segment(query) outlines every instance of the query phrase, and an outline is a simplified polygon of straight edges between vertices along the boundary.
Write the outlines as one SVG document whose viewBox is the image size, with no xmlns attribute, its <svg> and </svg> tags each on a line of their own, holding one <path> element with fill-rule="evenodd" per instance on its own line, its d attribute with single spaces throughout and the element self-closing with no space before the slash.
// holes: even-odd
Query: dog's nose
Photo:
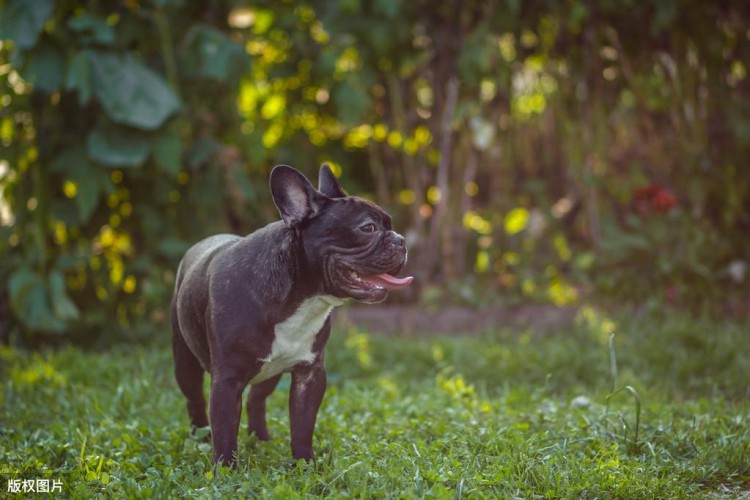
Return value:
<svg viewBox="0 0 750 500">
<path fill-rule="evenodd" d="M 405 239 L 403 236 L 396 232 L 391 230 L 390 232 L 389 230 L 389 236 L 393 244 L 399 247 L 404 247 L 405 245 Z"/>
</svg>

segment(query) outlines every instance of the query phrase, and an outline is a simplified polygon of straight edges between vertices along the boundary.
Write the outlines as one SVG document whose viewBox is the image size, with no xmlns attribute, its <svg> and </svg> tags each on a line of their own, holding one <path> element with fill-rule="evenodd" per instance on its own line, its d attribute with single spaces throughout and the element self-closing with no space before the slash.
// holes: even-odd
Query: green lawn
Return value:
<svg viewBox="0 0 750 500">
<path fill-rule="evenodd" d="M 316 428 L 316 462 L 291 467 L 286 400 L 289 380 L 284 381 L 269 402 L 269 427 L 275 438 L 265 444 L 240 434 L 240 469 L 211 472 L 209 445 L 189 437 L 183 399 L 174 382 L 167 333 L 147 346 L 118 346 L 104 352 L 86 352 L 73 348 L 30 354 L 0 347 L 0 497 L 7 492 L 8 479 L 62 479 L 64 496 L 169 497 L 217 497 L 226 495 L 281 498 L 297 496 L 370 497 L 485 497 L 750 498 L 750 325 L 676 317 L 666 320 L 632 317 L 612 318 L 588 309 L 575 325 L 545 336 L 529 332 L 489 332 L 481 337 L 395 339 L 353 331 L 335 331 L 328 348 L 329 386 Z"/>
</svg>

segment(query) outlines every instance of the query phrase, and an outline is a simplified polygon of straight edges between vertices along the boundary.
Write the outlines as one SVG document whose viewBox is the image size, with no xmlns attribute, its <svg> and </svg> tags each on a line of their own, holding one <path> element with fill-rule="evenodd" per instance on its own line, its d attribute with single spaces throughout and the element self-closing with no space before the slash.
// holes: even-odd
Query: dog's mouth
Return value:
<svg viewBox="0 0 750 500">
<path fill-rule="evenodd" d="M 401 270 L 401 264 L 386 271 L 356 266 L 339 264 L 336 274 L 338 278 L 334 281 L 339 294 L 367 303 L 376 303 L 385 299 L 390 291 L 402 289 L 410 285 L 414 278 L 411 276 L 399 277 L 395 275 Z"/>
<path fill-rule="evenodd" d="M 361 274 L 354 270 L 349 270 L 349 276 L 356 288 L 379 290 L 395 290 L 404 288 L 412 283 L 414 277 L 410 276 L 400 278 L 387 273 L 368 275 Z"/>
</svg>

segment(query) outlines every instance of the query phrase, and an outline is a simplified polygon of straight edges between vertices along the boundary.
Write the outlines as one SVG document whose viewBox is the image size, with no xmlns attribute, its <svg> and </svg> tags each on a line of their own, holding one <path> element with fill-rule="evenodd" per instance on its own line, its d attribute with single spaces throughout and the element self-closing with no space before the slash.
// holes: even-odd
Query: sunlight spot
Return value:
<svg viewBox="0 0 750 500">
<path fill-rule="evenodd" d="M 388 134 L 387 139 L 388 145 L 395 149 L 396 148 L 400 147 L 403 142 L 403 138 L 401 134 L 397 131 L 392 131 Z"/>
<path fill-rule="evenodd" d="M 368 143 L 373 131 L 371 126 L 368 124 L 364 124 L 351 129 L 344 139 L 344 146 L 351 149 L 352 148 L 361 149 L 367 147 Z"/>
<path fill-rule="evenodd" d="M 131 215 L 132 213 L 133 207 L 131 203 L 129 202 L 124 202 L 120 207 L 120 212 L 123 217 L 127 217 Z"/>
<path fill-rule="evenodd" d="M 426 194 L 427 200 L 430 204 L 434 205 L 438 204 L 441 200 L 442 196 L 441 189 L 436 186 L 430 186 L 428 189 Z"/>
<path fill-rule="evenodd" d="M 268 97 L 268 98 L 261 108 L 261 117 L 267 120 L 270 120 L 281 114 L 284 110 L 286 106 L 286 99 L 283 95 L 275 94 Z"/>
<path fill-rule="evenodd" d="M 315 101 L 319 104 L 324 104 L 328 102 L 330 97 L 329 91 L 324 88 L 320 88 L 316 91 L 315 96 Z"/>
<path fill-rule="evenodd" d="M 432 142 L 432 135 L 430 131 L 426 126 L 421 125 L 415 128 L 414 134 L 414 138 L 419 145 L 421 146 L 429 144 Z"/>
<path fill-rule="evenodd" d="M 248 8 L 236 8 L 230 12 L 228 20 L 228 24 L 232 27 L 236 29 L 242 29 L 250 27 L 255 21 L 255 15 L 254 11 Z"/>
<path fill-rule="evenodd" d="M 276 122 L 269 127 L 263 135 L 262 140 L 263 146 L 269 149 L 275 147 L 281 139 L 283 133 L 283 129 L 281 125 Z M 313 133 L 310 134 L 311 142 L 312 140 Z"/>
<path fill-rule="evenodd" d="M 488 235 L 492 233 L 493 227 L 490 221 L 487 220 L 476 212 L 471 210 L 464 214 L 463 219 L 463 223 L 464 227 L 471 229 L 476 232 L 483 235 Z"/>
<path fill-rule="evenodd" d="M 489 269 L 490 263 L 490 254 L 486 251 L 482 250 L 477 253 L 475 265 L 475 271 L 479 273 L 484 273 Z"/>
<path fill-rule="evenodd" d="M 111 174 L 111 179 L 113 183 L 118 184 L 123 180 L 123 174 L 121 170 L 114 170 Z"/>
<path fill-rule="evenodd" d="M 64 245 L 67 241 L 67 232 L 66 227 L 64 223 L 60 221 L 55 221 L 53 227 L 54 240 L 57 245 Z"/>
<path fill-rule="evenodd" d="M 381 141 L 385 140 L 388 135 L 388 128 L 385 124 L 379 123 L 373 129 L 373 138 L 377 141 L 381 142 Z"/>
<path fill-rule="evenodd" d="M 510 211 L 505 218 L 504 225 L 506 233 L 513 235 L 523 231 L 527 226 L 529 218 L 529 212 L 526 208 L 519 207 Z"/>
<path fill-rule="evenodd" d="M 77 183 L 73 181 L 68 180 L 63 183 L 63 192 L 66 197 L 70 199 L 74 198 L 77 195 L 78 187 Z"/>
<path fill-rule="evenodd" d="M 417 141 L 412 138 L 407 138 L 404 143 L 404 150 L 409 156 L 413 156 L 417 153 L 419 149 L 419 145 Z"/>
<path fill-rule="evenodd" d="M 328 33 L 324 28 L 324 24 L 320 21 L 316 21 L 310 24 L 310 34 L 314 41 L 321 45 L 324 45 L 328 43 L 330 39 L 330 35 Z"/>
<path fill-rule="evenodd" d="M 132 275 L 128 275 L 124 281 L 122 287 L 123 291 L 128 294 L 132 294 L 136 290 L 137 282 L 136 278 Z"/>
<path fill-rule="evenodd" d="M 579 295 L 576 288 L 566 283 L 562 278 L 556 277 L 551 280 L 548 289 L 548 295 L 554 304 L 561 307 L 563 306 L 572 305 L 578 302 Z"/>
<path fill-rule="evenodd" d="M 517 56 L 517 52 L 515 46 L 515 38 L 514 34 L 510 33 L 506 33 L 501 35 L 499 39 L 499 47 L 502 58 L 507 62 L 514 62 Z"/>
<path fill-rule="evenodd" d="M 416 196 L 414 191 L 410 189 L 406 189 L 399 192 L 399 200 L 401 204 L 408 205 L 415 203 L 416 199 Z"/>
<path fill-rule="evenodd" d="M 356 70 L 361 64 L 359 53 L 357 49 L 351 46 L 346 48 L 337 59 L 335 63 L 335 75 L 341 76 L 346 73 Z"/>
</svg>

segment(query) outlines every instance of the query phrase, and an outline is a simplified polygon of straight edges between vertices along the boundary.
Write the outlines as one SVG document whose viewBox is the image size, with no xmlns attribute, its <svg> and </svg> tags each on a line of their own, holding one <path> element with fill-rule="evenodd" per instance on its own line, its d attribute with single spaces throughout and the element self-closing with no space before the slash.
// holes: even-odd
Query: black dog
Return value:
<svg viewBox="0 0 750 500">
<path fill-rule="evenodd" d="M 265 416 L 265 402 L 284 372 L 291 372 L 290 407 L 291 446 L 294 459 L 311 459 L 313 430 L 326 385 L 323 350 L 330 334 L 330 312 L 350 297 L 370 304 L 384 300 L 390 290 L 407 286 L 413 278 L 394 278 L 405 262 L 407 253 L 403 237 L 391 229 L 391 217 L 375 204 L 356 197 L 346 195 L 326 164 L 319 171 L 319 191 L 299 171 L 287 166 L 274 167 L 269 182 L 273 198 L 282 218 L 247 236 L 219 235 L 208 238 L 190 248 L 179 265 L 172 305 L 173 349 L 177 382 L 186 398 L 192 428 L 208 426 L 203 386 L 204 371 L 211 373 L 210 414 L 214 463 L 235 465 L 242 392 L 248 384 L 252 385 L 247 402 L 249 430 L 262 440 L 269 439 Z"/>
</svg>

